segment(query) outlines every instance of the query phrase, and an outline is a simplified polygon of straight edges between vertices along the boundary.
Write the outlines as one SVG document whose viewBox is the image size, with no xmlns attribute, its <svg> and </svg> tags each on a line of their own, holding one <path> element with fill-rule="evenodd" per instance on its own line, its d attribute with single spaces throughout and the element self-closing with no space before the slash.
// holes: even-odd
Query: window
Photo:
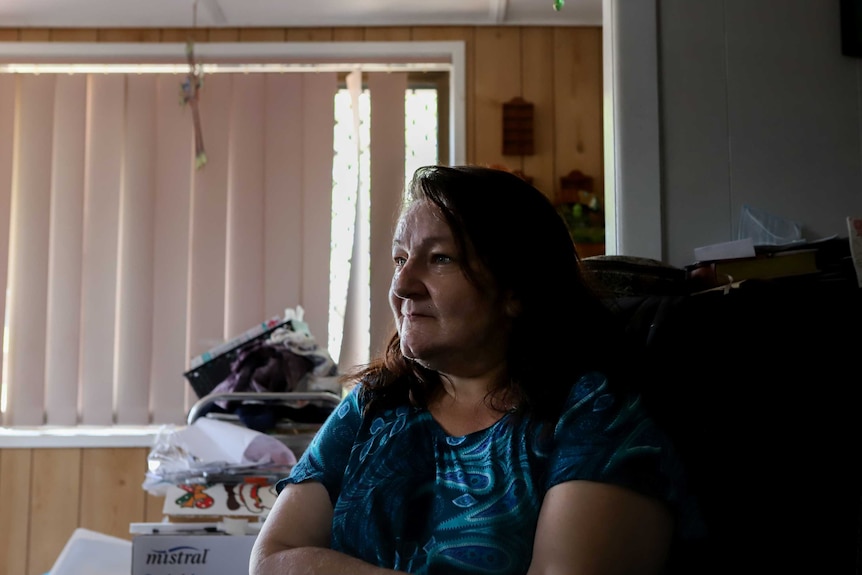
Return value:
<svg viewBox="0 0 862 575">
<path fill-rule="evenodd" d="M 355 118 L 350 91 L 345 87 L 338 91 L 335 98 L 333 185 L 332 250 L 330 264 L 330 294 L 328 350 L 337 364 L 340 358 L 345 322 L 345 310 L 355 240 L 367 252 L 369 239 L 366 234 L 361 238 L 355 237 L 355 224 L 357 195 L 364 200 L 359 211 L 367 220 L 371 203 L 369 174 L 370 168 L 370 96 L 367 88 L 357 95 L 357 113 Z M 414 170 L 421 166 L 437 163 L 439 158 L 438 88 L 435 79 L 418 78 L 409 83 L 405 96 L 405 188 Z M 350 358 L 349 362 L 365 362 L 370 345 L 368 326 L 360 321 L 360 325 L 348 325 L 353 330 L 361 348 L 358 356 Z M 368 269 L 361 269 L 357 280 L 363 283 L 358 303 L 360 316 L 368 316 L 370 305 L 367 295 L 370 280 Z M 366 261 L 370 254 L 364 253 L 359 261 Z"/>
<path fill-rule="evenodd" d="M 181 423 L 194 399 L 182 375 L 190 358 L 287 307 L 302 306 L 313 333 L 324 346 L 329 341 L 329 289 L 333 191 L 338 187 L 333 122 L 340 73 L 360 67 L 369 89 L 369 165 L 365 181 L 377 203 L 369 209 L 369 263 L 378 258 L 384 242 L 388 277 L 389 206 L 397 203 L 410 161 L 429 163 L 434 138 L 427 131 L 412 148 L 404 143 L 417 128 L 401 114 L 372 115 L 376 97 L 382 110 L 398 110 L 395 100 L 433 110 L 425 86 L 409 86 L 408 77 L 422 66 L 443 74 L 451 111 L 438 126 L 438 152 L 447 154 L 451 163 L 463 160 L 463 48 L 460 43 L 352 44 L 329 45 L 201 45 L 201 58 L 229 63 L 210 64 L 200 105 L 208 164 L 196 171 L 189 109 L 177 105 L 177 91 L 185 69 L 182 64 L 163 64 L 169 57 L 182 63 L 183 45 L 22 45 L 0 48 L 0 127 L 15 138 L 0 146 L 0 230 L 11 225 L 7 245 L 0 244 L 0 269 L 9 273 L 0 279 L 9 296 L 0 305 L 5 320 L 2 425 L 97 425 Z M 370 266 L 369 333 L 386 333 L 391 314 L 381 306 L 379 266 Z M 11 66 L 21 48 L 37 52 L 38 69 Z M 331 65 L 335 51 L 371 63 Z M 383 63 L 395 50 L 412 55 L 407 64 Z M 74 75 L 50 63 L 77 61 Z M 160 63 L 143 70 L 137 66 L 149 58 Z M 400 168 L 387 159 L 402 155 L 406 158 Z M 315 58 L 328 62 L 309 66 Z"/>
</svg>

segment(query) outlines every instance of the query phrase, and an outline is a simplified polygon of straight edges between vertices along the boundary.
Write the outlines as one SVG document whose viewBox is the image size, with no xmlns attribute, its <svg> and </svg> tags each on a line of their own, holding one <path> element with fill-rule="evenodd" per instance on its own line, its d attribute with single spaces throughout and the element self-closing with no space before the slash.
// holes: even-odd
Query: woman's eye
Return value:
<svg viewBox="0 0 862 575">
<path fill-rule="evenodd" d="M 393 256 L 393 261 L 396 267 L 402 267 L 406 261 L 406 258 L 401 256 Z"/>
<path fill-rule="evenodd" d="M 437 264 L 443 264 L 450 263 L 453 261 L 452 257 L 442 254 L 434 254 L 432 257 L 432 261 Z"/>
</svg>

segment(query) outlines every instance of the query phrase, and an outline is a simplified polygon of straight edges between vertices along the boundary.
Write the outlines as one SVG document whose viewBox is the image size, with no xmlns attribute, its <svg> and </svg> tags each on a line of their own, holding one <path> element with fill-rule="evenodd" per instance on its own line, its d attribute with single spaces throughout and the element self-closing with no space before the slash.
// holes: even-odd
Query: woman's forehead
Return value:
<svg viewBox="0 0 862 575">
<path fill-rule="evenodd" d="M 438 207 L 426 201 L 417 201 L 406 208 L 399 218 L 396 227 L 395 234 L 396 238 L 403 237 L 408 234 L 412 234 L 433 232 L 437 235 L 442 233 L 451 237 L 452 233 L 447 221 L 446 221 Z"/>
</svg>

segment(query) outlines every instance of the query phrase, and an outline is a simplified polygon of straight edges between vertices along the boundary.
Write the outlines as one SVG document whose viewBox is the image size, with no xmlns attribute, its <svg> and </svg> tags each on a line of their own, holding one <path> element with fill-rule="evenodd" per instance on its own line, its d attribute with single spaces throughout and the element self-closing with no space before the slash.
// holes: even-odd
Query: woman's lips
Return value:
<svg viewBox="0 0 862 575">
<path fill-rule="evenodd" d="M 433 316 L 426 314 L 414 312 L 409 313 L 403 313 L 402 316 L 406 319 L 413 320 L 425 318 L 430 318 Z"/>
</svg>

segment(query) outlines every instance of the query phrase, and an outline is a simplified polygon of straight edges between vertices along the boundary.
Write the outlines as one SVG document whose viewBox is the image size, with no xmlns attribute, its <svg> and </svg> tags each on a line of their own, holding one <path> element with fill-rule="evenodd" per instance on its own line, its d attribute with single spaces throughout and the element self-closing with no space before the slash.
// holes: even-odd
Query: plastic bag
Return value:
<svg viewBox="0 0 862 575">
<path fill-rule="evenodd" d="M 751 238 L 754 245 L 781 245 L 800 242 L 804 241 L 802 234 L 802 224 L 793 220 L 772 214 L 764 210 L 755 208 L 747 205 L 742 206 L 740 218 L 737 239 Z"/>
</svg>

